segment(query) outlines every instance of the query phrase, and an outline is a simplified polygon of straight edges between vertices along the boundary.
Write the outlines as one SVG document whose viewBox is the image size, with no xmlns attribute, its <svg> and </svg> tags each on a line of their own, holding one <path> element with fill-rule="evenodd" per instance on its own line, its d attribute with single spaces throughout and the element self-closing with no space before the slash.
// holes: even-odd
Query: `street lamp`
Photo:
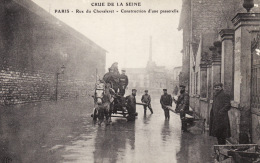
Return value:
<svg viewBox="0 0 260 163">
<path fill-rule="evenodd" d="M 58 78 L 60 74 L 64 74 L 64 71 L 66 67 L 63 65 L 62 66 L 59 73 L 59 69 L 56 73 L 56 84 L 55 97 L 56 102 L 58 99 Z"/>
</svg>

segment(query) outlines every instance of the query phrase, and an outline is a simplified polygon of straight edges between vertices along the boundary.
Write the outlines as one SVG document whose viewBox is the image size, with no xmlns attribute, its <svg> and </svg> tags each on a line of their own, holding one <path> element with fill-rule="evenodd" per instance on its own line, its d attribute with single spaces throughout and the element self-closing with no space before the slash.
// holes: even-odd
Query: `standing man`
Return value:
<svg viewBox="0 0 260 163">
<path fill-rule="evenodd" d="M 189 111 L 189 97 L 188 93 L 185 92 L 185 88 L 187 88 L 183 85 L 178 86 L 180 87 L 180 95 L 179 95 L 177 100 L 174 99 L 175 104 L 176 102 L 176 107 L 175 111 L 180 113 L 180 117 L 182 124 L 182 130 L 183 132 L 187 132 L 187 124 L 185 120 L 186 113 L 190 112 Z"/>
<path fill-rule="evenodd" d="M 168 106 L 172 106 L 172 98 L 170 94 L 167 94 L 167 89 L 163 89 L 164 94 L 161 96 L 160 101 L 160 102 L 162 106 L 163 111 L 164 110 L 165 115 L 165 119 L 168 119 L 168 121 L 170 117 L 169 110 L 167 107 Z"/>
<path fill-rule="evenodd" d="M 148 105 L 144 105 L 144 114 L 146 114 L 147 106 L 151 112 L 152 115 L 153 113 L 153 111 L 151 105 L 151 98 L 149 94 L 148 95 L 148 90 L 145 90 L 145 94 L 142 96 L 141 101 L 141 102 L 146 104 Z"/>
<path fill-rule="evenodd" d="M 129 116 L 128 114 L 127 120 L 129 121 L 133 121 L 135 120 L 136 108 L 136 98 L 135 98 L 137 90 L 136 89 L 132 89 L 132 94 L 126 97 L 126 105 L 128 112 Z"/>
<path fill-rule="evenodd" d="M 216 137 L 218 141 L 218 144 L 221 145 L 226 144 L 226 138 L 232 137 L 231 136 L 230 124 L 229 122 L 228 111 L 230 110 L 231 106 L 230 100 L 230 96 L 224 92 L 222 83 L 215 83 L 214 86 L 214 91 L 215 89 L 213 100 L 212 108 L 210 114 L 210 120 L 209 131 L 209 135 L 212 136 Z"/>
<path fill-rule="evenodd" d="M 126 87 L 128 86 L 128 77 L 125 73 L 125 70 L 122 70 L 122 73 L 119 78 L 119 93 L 123 96 L 124 96 Z"/>
</svg>

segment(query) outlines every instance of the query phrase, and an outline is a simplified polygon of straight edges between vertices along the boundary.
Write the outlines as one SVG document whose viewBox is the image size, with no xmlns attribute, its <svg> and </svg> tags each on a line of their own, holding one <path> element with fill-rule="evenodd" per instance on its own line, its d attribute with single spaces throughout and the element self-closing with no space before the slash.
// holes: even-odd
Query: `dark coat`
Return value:
<svg viewBox="0 0 260 163">
<path fill-rule="evenodd" d="M 130 95 L 126 97 L 127 109 L 130 115 L 131 114 L 135 114 L 136 110 L 136 99 L 134 95 Z"/>
<path fill-rule="evenodd" d="M 229 109 L 230 111 L 231 105 L 230 100 L 230 96 L 227 94 L 222 90 L 221 91 L 214 95 L 212 107 L 210 114 L 209 134 L 211 136 L 223 138 L 227 138 L 231 137 L 230 124 L 228 114 Z"/>
<path fill-rule="evenodd" d="M 121 74 L 119 78 L 119 82 L 120 86 L 122 86 L 127 87 L 128 85 L 128 79 L 127 75 L 123 74 Z"/>
<path fill-rule="evenodd" d="M 143 96 L 142 94 L 141 102 L 148 104 L 152 103 L 151 102 L 151 98 L 149 94 L 146 95 L 145 93 Z"/>
<path fill-rule="evenodd" d="M 160 99 L 160 102 L 162 106 L 162 108 L 165 108 L 167 106 L 172 106 L 172 98 L 170 94 L 163 94 Z"/>
<path fill-rule="evenodd" d="M 176 111 L 178 111 L 182 110 L 186 112 L 189 111 L 189 94 L 185 92 L 179 95 L 177 100 L 176 103 Z"/>
</svg>

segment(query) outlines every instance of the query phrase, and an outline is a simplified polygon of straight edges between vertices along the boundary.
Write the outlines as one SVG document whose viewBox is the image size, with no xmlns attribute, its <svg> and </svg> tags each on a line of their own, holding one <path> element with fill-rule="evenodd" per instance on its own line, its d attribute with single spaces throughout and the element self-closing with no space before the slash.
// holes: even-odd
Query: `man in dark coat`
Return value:
<svg viewBox="0 0 260 163">
<path fill-rule="evenodd" d="M 104 79 L 105 83 L 111 83 L 113 74 L 113 70 L 111 68 L 107 69 L 110 71 L 108 72 L 103 76 L 103 81 Z"/>
<path fill-rule="evenodd" d="M 175 111 L 180 113 L 180 117 L 182 124 L 182 131 L 186 132 L 187 130 L 187 124 L 185 120 L 186 113 L 190 112 L 189 111 L 189 97 L 188 93 L 185 92 L 185 86 L 183 85 L 178 86 L 180 87 L 180 95 L 178 97 L 177 101 L 174 99 L 173 99 L 176 104 L 176 108 Z"/>
<path fill-rule="evenodd" d="M 229 121 L 228 112 L 230 110 L 231 106 L 230 100 L 230 96 L 224 92 L 222 83 L 215 83 L 214 86 L 214 90 L 215 90 L 212 107 L 210 114 L 210 120 L 209 131 L 209 135 L 212 136 L 216 137 L 218 141 L 218 144 L 225 144 L 226 142 L 226 138 L 232 137 L 231 136 L 230 125 Z"/>
<path fill-rule="evenodd" d="M 144 105 L 144 114 L 146 114 L 147 106 L 151 112 L 152 115 L 153 113 L 153 111 L 151 105 L 151 98 L 149 94 L 148 95 L 148 90 L 145 90 L 145 94 L 142 96 L 141 101 L 141 102 L 146 104 L 148 105 Z"/>
<path fill-rule="evenodd" d="M 119 78 L 119 93 L 123 96 L 124 96 L 126 87 L 128 86 L 128 77 L 125 73 L 125 70 L 122 70 L 122 73 Z"/>
<path fill-rule="evenodd" d="M 164 109 L 165 117 L 166 121 L 168 118 L 168 121 L 170 117 L 169 110 L 167 107 L 168 106 L 172 106 L 172 98 L 170 94 L 167 94 L 167 89 L 163 89 L 164 94 L 161 96 L 160 101 L 163 111 Z"/>
<path fill-rule="evenodd" d="M 127 120 L 129 121 L 133 121 L 135 120 L 136 108 L 136 98 L 135 98 L 137 90 L 136 89 L 132 89 L 132 94 L 126 97 L 126 106 L 129 116 L 128 114 Z"/>
<path fill-rule="evenodd" d="M 109 72 L 104 75 L 103 79 L 107 84 L 109 83 L 112 88 L 113 88 L 116 93 L 118 92 L 119 84 L 119 76 L 115 75 L 113 69 L 111 68 L 109 68 Z"/>
</svg>

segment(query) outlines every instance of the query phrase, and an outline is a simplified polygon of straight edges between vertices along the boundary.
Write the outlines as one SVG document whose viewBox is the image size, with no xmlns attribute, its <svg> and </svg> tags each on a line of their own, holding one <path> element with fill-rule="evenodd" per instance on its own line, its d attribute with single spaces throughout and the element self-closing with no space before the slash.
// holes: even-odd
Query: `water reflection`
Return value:
<svg viewBox="0 0 260 163">
<path fill-rule="evenodd" d="M 214 158 L 212 156 L 213 152 L 213 148 L 214 140 L 207 136 L 208 133 L 206 133 L 199 135 L 188 132 L 189 133 L 183 133 L 181 137 L 181 146 L 180 150 L 177 154 L 177 161 L 178 163 L 195 162 L 201 162 L 206 163 L 213 162 Z"/>
<path fill-rule="evenodd" d="M 152 114 L 149 114 L 148 117 L 145 113 L 143 117 L 143 122 L 145 125 L 149 124 L 150 120 L 151 120 Z"/>
<path fill-rule="evenodd" d="M 164 143 L 168 141 L 171 137 L 171 133 L 172 129 L 170 128 L 170 124 L 169 120 L 165 120 L 162 128 L 161 133 L 162 140 Z"/>
<path fill-rule="evenodd" d="M 95 140 L 94 162 L 96 163 L 107 162 L 112 163 L 119 162 L 123 162 L 123 160 L 127 157 L 127 153 L 130 151 L 135 149 L 135 122 L 126 122 L 125 119 L 118 119 L 114 122 L 113 122 L 111 126 L 104 127 L 104 128 L 100 127 L 98 128 L 97 133 Z"/>
<path fill-rule="evenodd" d="M 94 162 L 98 163 L 103 162 L 152 162 L 163 162 L 167 163 L 176 162 L 184 163 L 189 162 L 208 162 L 212 161 L 211 155 L 213 152 L 212 145 L 214 144 L 207 134 L 194 135 L 191 133 L 181 133 L 179 116 L 172 114 L 170 121 L 165 121 L 164 116 L 159 104 L 154 105 L 155 114 L 151 114 L 143 115 L 143 108 L 138 107 L 139 115 L 135 122 L 127 122 L 125 118 L 112 118 L 112 125 L 106 126 L 93 125 L 92 119 L 90 116 L 92 110 L 86 110 L 86 103 L 74 102 L 73 103 L 67 102 L 63 102 L 59 105 L 55 104 L 42 105 L 38 104 L 34 106 L 27 105 L 24 109 L 17 106 L 4 109 L 0 108 L 0 158 L 9 157 L 15 162 L 27 163 L 34 162 L 40 163 L 65 162 Z"/>
</svg>

